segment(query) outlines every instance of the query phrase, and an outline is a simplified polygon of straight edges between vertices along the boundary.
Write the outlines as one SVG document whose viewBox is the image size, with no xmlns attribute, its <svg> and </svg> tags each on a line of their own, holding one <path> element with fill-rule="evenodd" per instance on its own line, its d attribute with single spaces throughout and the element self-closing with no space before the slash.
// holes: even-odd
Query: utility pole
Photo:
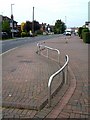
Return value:
<svg viewBox="0 0 90 120">
<path fill-rule="evenodd" d="M 90 0 L 88 3 L 88 20 L 90 23 Z"/>
<path fill-rule="evenodd" d="M 3 15 L 0 15 L 0 39 L 2 39 L 2 32 L 1 34 L 2 30 L 2 25 Z M 1 51 L 2 53 L 2 45 L 0 45 Z"/>
<path fill-rule="evenodd" d="M 34 36 L 34 6 L 33 9 L 33 15 L 32 26 L 32 32 Z"/>
<path fill-rule="evenodd" d="M 11 4 L 11 16 L 12 28 L 12 32 L 11 30 L 12 34 L 12 39 L 14 37 L 13 28 L 14 27 L 13 24 L 13 18 L 14 20 L 13 15 L 13 11 L 12 6 L 15 4 Z"/>
</svg>

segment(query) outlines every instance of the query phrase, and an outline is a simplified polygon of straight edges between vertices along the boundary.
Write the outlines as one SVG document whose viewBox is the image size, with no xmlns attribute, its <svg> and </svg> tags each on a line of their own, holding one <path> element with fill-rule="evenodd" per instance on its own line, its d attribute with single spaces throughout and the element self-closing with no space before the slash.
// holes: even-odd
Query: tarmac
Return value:
<svg viewBox="0 0 90 120">
<path fill-rule="evenodd" d="M 60 67 L 56 62 L 43 56 L 36 53 L 37 49 L 37 42 L 25 45 L 22 46 L 7 53 L 2 56 L 2 110 L 2 119 L 10 118 L 12 119 L 17 118 L 21 119 L 23 118 L 27 119 L 32 118 L 42 119 L 51 118 L 56 119 L 61 118 L 78 118 L 83 119 L 81 118 L 87 119 L 90 117 L 89 113 L 88 92 L 88 44 L 83 43 L 82 39 L 81 39 L 77 36 L 72 35 L 71 37 L 67 36 L 68 37 L 64 36 L 46 40 L 44 44 L 50 47 L 55 48 L 60 50 L 60 60 L 61 66 L 65 63 L 65 55 L 68 55 L 70 60 L 69 62 L 68 71 L 68 80 L 66 84 L 62 79 L 62 74 L 61 74 L 54 79 L 52 86 L 52 92 L 53 94 L 51 102 L 51 107 L 48 107 L 48 81 L 51 75 L 57 71 Z M 50 57 L 57 59 L 56 53 L 51 51 L 50 52 Z M 58 90 L 55 92 L 56 88 Z M 43 53 L 45 54 L 45 50 Z M 60 87 L 58 86 L 61 85 Z"/>
</svg>

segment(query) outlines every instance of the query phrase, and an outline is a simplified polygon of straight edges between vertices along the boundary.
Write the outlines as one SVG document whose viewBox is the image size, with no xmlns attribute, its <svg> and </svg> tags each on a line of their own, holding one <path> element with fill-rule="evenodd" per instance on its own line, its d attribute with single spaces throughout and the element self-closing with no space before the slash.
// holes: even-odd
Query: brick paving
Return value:
<svg viewBox="0 0 90 120">
<path fill-rule="evenodd" d="M 70 58 L 70 62 L 69 65 L 71 68 L 74 74 L 76 81 L 76 88 L 71 98 L 68 103 L 63 109 L 61 113 L 60 111 L 59 113 L 58 108 L 62 106 L 60 105 L 59 107 L 59 103 L 56 107 L 56 110 L 57 110 L 59 114 L 54 116 L 55 118 L 60 117 L 60 118 L 64 116 L 61 114 L 63 113 L 67 113 L 69 114 L 63 117 L 69 118 L 88 118 L 88 45 L 82 42 L 83 41 L 76 36 L 71 36 L 73 37 L 68 38 L 68 41 L 67 39 L 63 39 L 62 37 L 62 39 L 58 38 L 59 39 L 52 41 L 50 44 L 50 41 L 46 43 L 50 46 L 58 48 L 61 52 L 62 54 L 60 55 L 64 54 L 68 54 Z M 53 116 L 52 115 L 50 112 L 49 117 Z M 53 114 L 55 111 L 55 110 L 53 110 Z M 55 43 L 57 44 L 54 44 Z"/>
<path fill-rule="evenodd" d="M 70 73 L 69 77 L 68 82 L 65 86 L 65 83 L 55 97 L 53 97 L 52 101 L 52 105 L 49 109 L 47 104 L 42 110 L 37 111 L 36 109 L 34 110 L 28 110 L 32 107 L 34 109 L 41 100 L 42 102 L 42 97 L 46 96 L 45 92 L 42 91 L 46 90 L 48 79 L 52 73 L 53 73 L 58 69 L 58 65 L 54 62 L 48 59 L 43 57 L 36 54 L 36 43 L 29 45 L 23 46 L 15 50 L 10 52 L 3 56 L 3 77 L 2 75 L 3 80 L 2 83 L 3 83 L 2 87 L 3 107 L 2 111 L 3 117 L 4 118 L 44 118 L 42 119 L 51 118 L 81 118 L 87 118 L 89 117 L 88 110 L 88 45 L 82 42 L 83 41 L 77 37 L 79 36 L 73 36 L 65 38 L 65 36 L 61 37 L 60 37 L 48 40 L 45 43 L 45 45 L 53 47 L 59 49 L 61 53 L 60 57 L 60 61 L 64 64 L 64 58 L 66 54 L 70 56 L 70 61 L 69 65 L 70 69 L 69 71 Z M 71 74 L 72 71 L 73 77 Z M 57 82 L 58 84 L 58 79 Z"/>
<path fill-rule="evenodd" d="M 47 97 L 47 86 L 48 80 L 52 73 L 53 74 L 59 68 L 58 64 L 57 64 L 53 62 L 48 59 L 44 58 L 43 57 L 36 54 L 36 43 L 35 46 L 33 44 L 32 46 L 28 45 L 24 47 L 19 48 L 11 52 L 6 54 L 7 55 L 3 55 L 3 74 L 2 79 L 3 77 L 2 85 L 3 83 L 2 90 L 2 94 L 3 106 L 6 107 L 26 108 L 29 109 L 35 109 L 37 110 L 40 105 L 42 101 L 43 98 L 44 100 L 46 95 Z M 33 45 L 33 50 L 32 48 Z M 40 100 L 41 98 L 41 102 Z M 58 83 L 58 80 L 57 81 Z"/>
</svg>

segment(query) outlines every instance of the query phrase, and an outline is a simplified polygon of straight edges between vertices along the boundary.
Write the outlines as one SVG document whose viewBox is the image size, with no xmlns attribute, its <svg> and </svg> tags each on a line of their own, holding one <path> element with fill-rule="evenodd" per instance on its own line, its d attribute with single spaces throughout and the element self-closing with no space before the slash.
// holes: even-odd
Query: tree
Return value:
<svg viewBox="0 0 90 120">
<path fill-rule="evenodd" d="M 3 32 L 7 32 L 9 34 L 11 32 L 10 29 L 10 25 L 8 20 L 4 20 L 3 22 L 2 20 L 2 30 Z"/>
<path fill-rule="evenodd" d="M 32 30 L 32 22 L 28 21 L 26 21 L 26 23 L 24 25 L 24 31 L 28 33 L 29 33 L 30 30 Z M 40 25 L 38 21 L 34 21 L 34 31 L 40 30 Z"/>
<path fill-rule="evenodd" d="M 25 31 L 25 24 L 27 23 L 23 22 L 21 24 L 21 30 L 22 32 Z"/>
<path fill-rule="evenodd" d="M 25 30 L 28 34 L 31 29 L 32 31 L 32 23 L 30 21 L 26 21 L 25 28 Z"/>
<path fill-rule="evenodd" d="M 61 34 L 65 32 L 66 27 L 65 23 L 60 20 L 56 20 L 54 28 L 54 33 L 57 34 Z"/>
<path fill-rule="evenodd" d="M 28 21 L 25 22 L 27 23 L 22 22 L 21 25 L 21 31 L 22 31 L 21 35 L 22 37 L 27 36 L 31 35 L 30 34 L 30 30 L 32 33 L 32 22 Z M 41 26 L 40 25 L 38 21 L 34 21 L 34 31 L 35 33 L 39 32 Z"/>
<path fill-rule="evenodd" d="M 38 21 L 34 21 L 34 31 L 40 30 L 40 25 Z"/>
</svg>

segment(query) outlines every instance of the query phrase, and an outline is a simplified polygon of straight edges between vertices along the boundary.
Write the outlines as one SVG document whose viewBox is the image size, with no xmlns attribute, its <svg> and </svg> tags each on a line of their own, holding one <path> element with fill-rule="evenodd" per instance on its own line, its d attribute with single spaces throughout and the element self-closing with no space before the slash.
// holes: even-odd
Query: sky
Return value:
<svg viewBox="0 0 90 120">
<path fill-rule="evenodd" d="M 52 25 L 54 25 L 56 21 L 56 20 L 60 19 L 64 22 L 66 23 L 67 27 L 79 27 L 85 24 L 86 21 L 88 21 L 88 3 L 90 0 L 0 0 L 0 14 L 6 16 L 10 17 L 11 15 L 11 4 L 15 4 L 12 6 L 13 10 L 14 20 L 16 20 L 20 25 L 22 22 L 26 22 L 27 20 L 32 21 L 32 20 L 33 6 L 34 8 L 34 19 L 40 23 L 46 23 Z"/>
</svg>

